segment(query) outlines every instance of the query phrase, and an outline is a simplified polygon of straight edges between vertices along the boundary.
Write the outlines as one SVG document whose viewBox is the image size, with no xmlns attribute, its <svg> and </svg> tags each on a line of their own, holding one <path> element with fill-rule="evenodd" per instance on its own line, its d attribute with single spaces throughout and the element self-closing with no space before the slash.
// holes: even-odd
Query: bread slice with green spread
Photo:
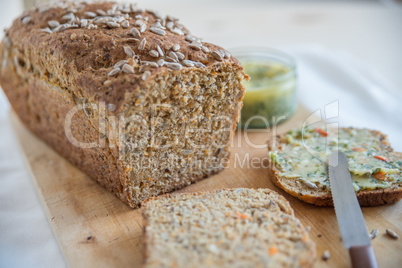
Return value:
<svg viewBox="0 0 402 268">
<path fill-rule="evenodd" d="M 219 190 L 212 192 L 166 195 L 150 199 L 143 203 L 145 223 L 145 267 L 270 267 L 313 267 L 316 258 L 315 247 L 306 230 L 300 222 L 294 215 L 293 210 L 285 199 L 274 191 L 266 189 L 240 189 Z"/>
<path fill-rule="evenodd" d="M 319 128 L 307 128 L 303 129 L 292 130 L 268 142 L 268 147 L 271 163 L 270 167 L 271 178 L 276 185 L 292 195 L 306 202 L 321 206 L 333 206 L 328 175 L 328 158 L 331 152 L 338 150 L 342 151 L 347 155 L 349 167 L 357 197 L 361 206 L 373 206 L 394 203 L 402 198 L 402 154 L 393 151 L 385 135 L 378 131 L 352 128 L 327 129 Z"/>
</svg>

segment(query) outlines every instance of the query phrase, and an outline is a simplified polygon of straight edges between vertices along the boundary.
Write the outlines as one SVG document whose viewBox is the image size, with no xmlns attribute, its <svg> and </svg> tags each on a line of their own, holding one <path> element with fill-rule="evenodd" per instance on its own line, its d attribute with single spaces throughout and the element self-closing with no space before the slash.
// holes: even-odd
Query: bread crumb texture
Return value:
<svg viewBox="0 0 402 268">
<path fill-rule="evenodd" d="M 145 267 L 313 267 L 316 258 L 315 247 L 306 230 L 300 222 L 294 215 L 292 209 L 286 200 L 275 192 L 267 189 L 240 189 L 220 190 L 212 192 L 185 194 L 166 195 L 146 201 L 144 205 L 145 229 Z"/>
</svg>

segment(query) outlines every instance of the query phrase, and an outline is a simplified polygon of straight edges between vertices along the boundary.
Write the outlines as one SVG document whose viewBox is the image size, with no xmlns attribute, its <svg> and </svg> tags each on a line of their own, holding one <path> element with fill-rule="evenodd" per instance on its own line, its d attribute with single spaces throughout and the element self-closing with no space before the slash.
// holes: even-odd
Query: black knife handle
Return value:
<svg viewBox="0 0 402 268">
<path fill-rule="evenodd" d="M 378 267 L 374 251 L 371 245 L 367 245 L 369 246 L 354 246 L 350 247 L 349 252 L 351 257 L 352 267 L 355 268 L 378 268 Z"/>
</svg>

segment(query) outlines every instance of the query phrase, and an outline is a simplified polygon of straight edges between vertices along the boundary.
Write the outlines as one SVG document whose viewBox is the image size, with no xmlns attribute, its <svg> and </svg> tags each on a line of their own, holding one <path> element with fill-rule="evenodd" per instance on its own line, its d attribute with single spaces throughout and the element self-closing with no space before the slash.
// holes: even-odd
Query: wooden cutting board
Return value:
<svg viewBox="0 0 402 268">
<path fill-rule="evenodd" d="M 14 113 L 11 114 L 14 130 L 19 139 L 23 153 L 26 158 L 38 196 L 56 238 L 67 263 L 72 267 L 134 267 L 141 266 L 143 259 L 143 247 L 142 242 L 143 226 L 141 209 L 131 209 L 59 155 L 25 128 Z M 274 186 L 270 181 L 266 168 L 267 158 L 266 140 L 276 134 L 272 129 L 246 132 L 238 131 L 233 142 L 230 167 L 218 174 L 183 189 L 178 192 L 189 192 L 213 190 L 222 188 L 243 187 L 256 188 L 260 187 L 273 189 L 281 194 L 291 203 L 296 215 L 305 226 L 311 226 L 310 234 L 317 247 L 317 258 L 316 267 L 351 267 L 348 252 L 343 246 L 336 219 L 334 209 L 330 207 L 319 207 L 302 202 Z M 379 235 L 372 241 L 380 267 L 402 267 L 402 262 L 402 201 L 396 204 L 362 209 L 369 232 L 374 228 L 379 229 Z M 278 127 L 276 132 L 281 133 L 292 128 L 300 127 L 310 113 L 300 107 L 294 117 Z M 397 231 L 401 237 L 398 241 L 392 239 L 384 234 L 387 227 Z M 325 250 L 329 250 L 332 256 L 327 262 L 320 259 Z"/>
</svg>

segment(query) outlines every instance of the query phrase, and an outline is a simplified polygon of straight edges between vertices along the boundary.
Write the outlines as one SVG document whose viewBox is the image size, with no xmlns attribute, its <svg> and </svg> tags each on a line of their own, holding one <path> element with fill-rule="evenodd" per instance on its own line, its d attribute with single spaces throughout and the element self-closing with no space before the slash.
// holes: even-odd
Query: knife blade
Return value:
<svg viewBox="0 0 402 268">
<path fill-rule="evenodd" d="M 353 268 L 362 267 L 378 267 L 377 264 L 374 252 L 361 209 L 358 202 L 354 189 L 350 172 L 348 166 L 347 156 L 343 152 L 335 151 L 330 154 L 328 166 L 329 170 L 329 178 L 331 191 L 337 220 L 344 246 L 348 249 L 351 257 L 352 265 Z"/>
</svg>

